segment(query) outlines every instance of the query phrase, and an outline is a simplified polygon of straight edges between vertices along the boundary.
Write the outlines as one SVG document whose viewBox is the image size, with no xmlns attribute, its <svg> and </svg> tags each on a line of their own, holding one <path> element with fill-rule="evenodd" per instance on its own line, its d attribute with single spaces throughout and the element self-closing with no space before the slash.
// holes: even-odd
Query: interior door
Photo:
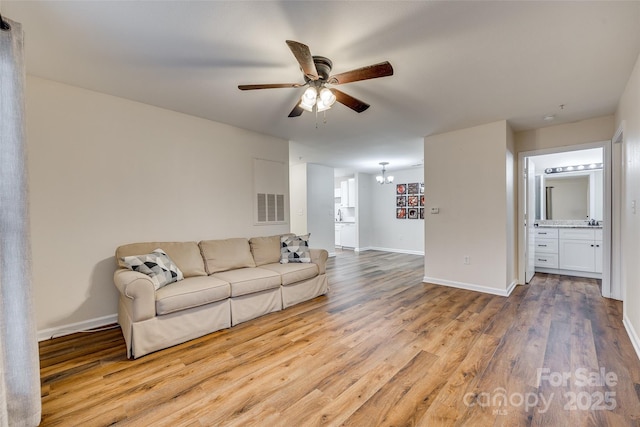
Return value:
<svg viewBox="0 0 640 427">
<path fill-rule="evenodd" d="M 529 283 L 535 274 L 535 228 L 534 226 L 536 218 L 535 214 L 536 204 L 535 164 L 528 156 L 525 160 L 525 170 L 524 168 L 526 186 L 525 187 L 525 216 L 524 220 L 525 228 L 525 264 L 525 283 Z"/>
</svg>

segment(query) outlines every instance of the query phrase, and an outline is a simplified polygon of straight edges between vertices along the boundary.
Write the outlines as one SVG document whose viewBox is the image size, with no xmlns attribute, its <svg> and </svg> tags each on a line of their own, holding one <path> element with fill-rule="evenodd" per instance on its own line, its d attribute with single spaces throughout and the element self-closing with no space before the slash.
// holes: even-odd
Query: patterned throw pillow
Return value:
<svg viewBox="0 0 640 427">
<path fill-rule="evenodd" d="M 281 236 L 281 256 L 280 263 L 284 264 L 289 263 L 310 263 L 311 261 L 308 241 L 309 241 L 310 234 L 301 236 L 289 235 Z"/>
<path fill-rule="evenodd" d="M 163 250 L 158 248 L 153 251 L 149 254 L 123 257 L 122 260 L 131 270 L 146 274 L 150 277 L 156 290 L 166 285 L 184 279 L 183 274 L 177 266 Z"/>
</svg>

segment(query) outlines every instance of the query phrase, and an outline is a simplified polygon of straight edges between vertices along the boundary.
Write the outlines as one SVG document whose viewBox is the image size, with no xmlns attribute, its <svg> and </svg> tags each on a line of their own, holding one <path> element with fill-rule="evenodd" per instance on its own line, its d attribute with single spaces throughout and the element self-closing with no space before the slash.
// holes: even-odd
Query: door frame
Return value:
<svg viewBox="0 0 640 427">
<path fill-rule="evenodd" d="M 524 223 L 524 212 L 525 194 L 524 187 L 526 183 L 524 172 L 524 158 L 541 155 L 575 151 L 593 148 L 603 148 L 603 176 L 604 180 L 603 187 L 603 252 L 602 295 L 611 298 L 611 277 L 612 267 L 611 258 L 612 226 L 612 175 L 611 140 L 604 141 L 526 151 L 518 153 L 518 261 L 518 283 L 525 284 L 525 268 L 526 262 L 525 258 L 527 239 Z M 621 295 L 612 297 L 620 299 Z"/>
</svg>

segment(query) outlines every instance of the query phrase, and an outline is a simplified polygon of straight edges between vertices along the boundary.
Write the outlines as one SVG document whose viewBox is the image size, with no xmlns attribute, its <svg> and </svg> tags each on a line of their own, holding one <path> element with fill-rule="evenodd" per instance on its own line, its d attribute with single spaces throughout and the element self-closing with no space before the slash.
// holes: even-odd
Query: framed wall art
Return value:
<svg viewBox="0 0 640 427">
<path fill-rule="evenodd" d="M 412 182 L 414 183 L 406 183 L 396 184 L 396 200 L 395 204 L 396 210 L 396 219 L 424 219 L 424 205 L 425 207 L 424 183 Z"/>
</svg>

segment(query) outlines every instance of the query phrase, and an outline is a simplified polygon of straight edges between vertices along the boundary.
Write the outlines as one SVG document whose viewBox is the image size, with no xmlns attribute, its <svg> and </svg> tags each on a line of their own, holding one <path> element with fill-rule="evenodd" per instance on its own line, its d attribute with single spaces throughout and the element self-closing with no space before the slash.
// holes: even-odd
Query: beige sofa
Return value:
<svg viewBox="0 0 640 427">
<path fill-rule="evenodd" d="M 247 239 L 241 238 L 195 242 L 152 242 L 128 244 L 117 248 L 116 253 L 118 268 L 114 275 L 114 282 L 120 293 L 118 321 L 122 329 L 127 348 L 127 357 L 134 358 L 196 338 L 299 303 L 327 293 L 328 287 L 325 267 L 328 255 L 326 250 L 310 249 L 311 263 L 280 263 L 281 251 L 280 235 Z M 146 254 L 158 248 L 162 249 L 182 272 L 184 279 L 167 285 L 156 290 L 148 275 L 129 269 L 123 261 L 123 257 Z"/>
</svg>

